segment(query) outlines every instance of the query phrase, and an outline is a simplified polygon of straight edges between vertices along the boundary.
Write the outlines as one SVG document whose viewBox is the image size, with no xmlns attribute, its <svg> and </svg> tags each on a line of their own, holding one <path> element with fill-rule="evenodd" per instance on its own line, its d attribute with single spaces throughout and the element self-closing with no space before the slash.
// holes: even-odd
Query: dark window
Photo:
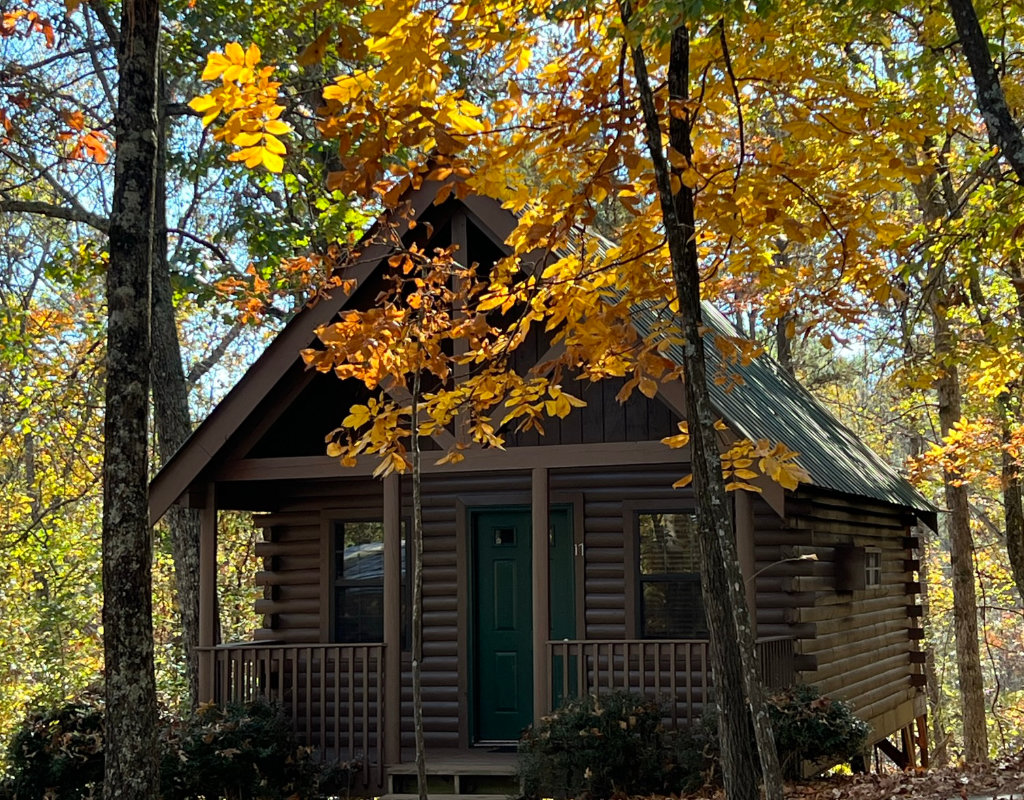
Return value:
<svg viewBox="0 0 1024 800">
<path fill-rule="evenodd" d="M 640 513 L 638 517 L 638 537 L 640 600 L 640 632 L 644 638 L 706 638 L 708 633 L 701 589 L 696 519 L 693 515 L 678 513 Z"/>
<path fill-rule="evenodd" d="M 345 521 L 335 523 L 334 572 L 333 598 L 334 608 L 334 642 L 381 642 L 383 637 L 384 573 L 384 527 L 382 521 Z M 401 602 L 403 625 L 403 646 L 406 637 L 408 597 L 405 538 L 403 525 L 401 560 L 402 581 Z"/>
<path fill-rule="evenodd" d="M 865 553 L 865 586 L 880 586 L 882 582 L 882 574 L 881 551 L 873 548 L 868 548 Z"/>
</svg>

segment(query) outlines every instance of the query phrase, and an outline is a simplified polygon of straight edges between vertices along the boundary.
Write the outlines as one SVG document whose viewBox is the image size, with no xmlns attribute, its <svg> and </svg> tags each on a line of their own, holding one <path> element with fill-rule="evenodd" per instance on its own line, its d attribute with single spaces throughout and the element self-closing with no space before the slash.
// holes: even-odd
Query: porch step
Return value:
<svg viewBox="0 0 1024 800">
<path fill-rule="evenodd" d="M 458 800 L 509 800 L 510 797 L 515 797 L 518 793 L 515 792 L 503 794 L 462 794 L 428 793 L 428 800 L 453 800 L 453 798 L 458 798 Z M 394 793 L 383 795 L 379 800 L 419 800 L 419 794 L 400 794 Z"/>
<path fill-rule="evenodd" d="M 514 753 L 480 751 L 427 756 L 427 790 L 430 798 L 446 798 L 450 800 L 504 800 L 520 795 L 520 785 L 516 773 L 517 761 Z M 417 780 L 415 763 L 404 762 L 386 767 L 386 797 L 396 800 L 417 800 Z"/>
</svg>

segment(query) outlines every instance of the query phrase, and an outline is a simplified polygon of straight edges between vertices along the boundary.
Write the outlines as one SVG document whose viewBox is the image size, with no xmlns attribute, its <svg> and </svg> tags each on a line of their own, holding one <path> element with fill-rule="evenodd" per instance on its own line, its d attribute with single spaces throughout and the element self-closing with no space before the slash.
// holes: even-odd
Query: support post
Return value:
<svg viewBox="0 0 1024 800">
<path fill-rule="evenodd" d="M 531 492 L 532 510 L 532 609 L 534 722 L 539 721 L 550 709 L 550 679 L 548 673 L 547 644 L 550 631 L 549 586 L 550 578 L 549 555 L 549 499 L 548 470 L 542 466 L 532 469 L 532 488 Z"/>
<path fill-rule="evenodd" d="M 200 515 L 199 608 L 199 619 L 198 702 L 202 703 L 215 700 L 214 691 L 214 654 L 210 648 L 215 647 L 217 632 L 217 588 L 216 584 L 217 564 L 217 511 L 215 490 L 212 482 L 206 489 L 205 503 Z"/>
<path fill-rule="evenodd" d="M 746 600 L 750 615 L 752 636 L 757 639 L 756 579 L 751 579 L 756 573 L 756 565 L 754 551 L 754 526 L 751 496 L 745 491 L 733 492 L 737 552 L 741 576 L 744 581 Z"/>
<path fill-rule="evenodd" d="M 383 632 L 384 652 L 383 720 L 384 724 L 384 762 L 388 765 L 400 763 L 401 753 L 401 594 L 402 585 L 401 556 L 400 487 L 399 476 L 392 474 L 383 480 L 384 572 Z"/>
</svg>

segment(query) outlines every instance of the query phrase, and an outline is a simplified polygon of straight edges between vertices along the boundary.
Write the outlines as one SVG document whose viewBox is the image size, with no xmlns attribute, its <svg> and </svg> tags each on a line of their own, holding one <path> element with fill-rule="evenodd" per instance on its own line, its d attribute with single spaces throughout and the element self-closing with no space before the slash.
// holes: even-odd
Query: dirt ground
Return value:
<svg viewBox="0 0 1024 800">
<path fill-rule="evenodd" d="M 1024 752 L 1010 758 L 1001 759 L 984 766 L 954 767 L 921 771 L 831 777 L 787 784 L 785 794 L 786 800 L 993 800 L 1024 800 Z M 690 795 L 692 799 L 721 800 L 722 792 Z"/>
</svg>

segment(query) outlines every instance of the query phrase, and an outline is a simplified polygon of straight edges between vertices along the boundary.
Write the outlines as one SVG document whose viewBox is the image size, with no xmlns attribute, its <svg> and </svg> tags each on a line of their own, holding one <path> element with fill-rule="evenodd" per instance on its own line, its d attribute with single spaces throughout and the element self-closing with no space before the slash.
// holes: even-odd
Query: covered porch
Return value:
<svg viewBox="0 0 1024 800">
<path fill-rule="evenodd" d="M 388 675 L 385 644 L 287 644 L 264 642 L 203 648 L 204 674 L 215 702 L 250 702 L 262 698 L 282 706 L 302 744 L 316 750 L 324 760 L 357 765 L 362 788 L 379 791 L 390 785 L 389 773 L 402 775 L 402 765 L 411 759 L 400 747 L 401 713 L 401 676 Z M 665 724 L 675 727 L 697 721 L 704 712 L 712 686 L 707 640 L 561 640 L 545 642 L 543 653 L 546 678 L 536 695 L 542 717 L 569 698 L 622 691 L 636 692 L 665 704 Z M 757 641 L 757 655 L 762 680 L 768 688 L 785 688 L 794 678 L 792 639 L 775 637 Z M 461 754 L 460 769 L 473 767 L 472 757 L 495 757 L 494 748 L 479 748 Z"/>
</svg>

